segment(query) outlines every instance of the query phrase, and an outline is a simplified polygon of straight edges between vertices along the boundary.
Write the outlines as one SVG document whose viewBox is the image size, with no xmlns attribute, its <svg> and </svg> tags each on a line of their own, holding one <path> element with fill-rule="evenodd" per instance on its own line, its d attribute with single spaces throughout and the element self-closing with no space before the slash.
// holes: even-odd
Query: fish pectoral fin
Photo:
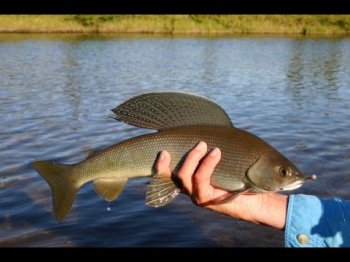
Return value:
<svg viewBox="0 0 350 262">
<path fill-rule="evenodd" d="M 128 181 L 128 178 L 101 178 L 93 181 L 94 187 L 95 192 L 107 201 L 111 202 L 112 201 L 116 200 L 121 193 L 124 189 Z"/>
<path fill-rule="evenodd" d="M 175 184 L 171 178 L 171 177 L 164 176 L 161 174 L 159 174 L 154 176 L 150 182 L 147 187 L 146 200 L 146 205 L 150 206 L 151 207 L 158 207 L 166 205 L 169 203 L 179 194 L 180 190 Z"/>
</svg>

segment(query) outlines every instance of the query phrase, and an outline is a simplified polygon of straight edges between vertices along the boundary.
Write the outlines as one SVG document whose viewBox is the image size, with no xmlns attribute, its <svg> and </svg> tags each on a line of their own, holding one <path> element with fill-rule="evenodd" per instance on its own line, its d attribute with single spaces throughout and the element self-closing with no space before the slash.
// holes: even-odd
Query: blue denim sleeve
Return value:
<svg viewBox="0 0 350 262">
<path fill-rule="evenodd" d="M 299 194 L 289 196 L 287 216 L 285 230 L 285 247 L 350 247 L 350 201 L 339 198 L 325 199 L 315 196 Z"/>
</svg>

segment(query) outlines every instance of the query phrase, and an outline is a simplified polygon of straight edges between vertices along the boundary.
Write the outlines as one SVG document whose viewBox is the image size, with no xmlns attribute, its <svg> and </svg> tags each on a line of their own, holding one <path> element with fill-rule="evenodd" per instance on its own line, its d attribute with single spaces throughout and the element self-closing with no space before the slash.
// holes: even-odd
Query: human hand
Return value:
<svg viewBox="0 0 350 262">
<path fill-rule="evenodd" d="M 194 204 L 198 205 L 234 218 L 248 221 L 259 224 L 265 224 L 276 228 L 283 229 L 285 224 L 287 205 L 287 196 L 273 193 L 261 193 L 253 194 L 241 193 L 221 203 L 217 203 L 228 197 L 232 193 L 221 189 L 215 188 L 210 184 L 210 178 L 216 166 L 219 162 L 221 157 L 221 152 L 219 148 L 213 148 L 207 155 L 207 144 L 204 142 L 200 142 L 189 153 L 186 158 L 177 175 L 183 187 L 182 191 L 191 197 Z M 171 176 L 172 172 L 170 165 L 171 157 L 168 151 L 162 151 L 155 165 L 156 171 L 165 175 Z"/>
</svg>

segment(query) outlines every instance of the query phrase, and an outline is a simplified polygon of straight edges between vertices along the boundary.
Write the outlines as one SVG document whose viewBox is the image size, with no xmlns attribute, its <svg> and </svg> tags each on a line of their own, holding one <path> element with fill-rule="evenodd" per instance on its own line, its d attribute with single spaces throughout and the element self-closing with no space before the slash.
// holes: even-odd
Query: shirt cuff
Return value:
<svg viewBox="0 0 350 262">
<path fill-rule="evenodd" d="M 339 198 L 327 199 L 323 199 L 315 196 L 299 194 L 299 195 L 289 195 L 287 216 L 285 230 L 285 247 L 331 247 L 350 246 L 350 202 Z"/>
</svg>

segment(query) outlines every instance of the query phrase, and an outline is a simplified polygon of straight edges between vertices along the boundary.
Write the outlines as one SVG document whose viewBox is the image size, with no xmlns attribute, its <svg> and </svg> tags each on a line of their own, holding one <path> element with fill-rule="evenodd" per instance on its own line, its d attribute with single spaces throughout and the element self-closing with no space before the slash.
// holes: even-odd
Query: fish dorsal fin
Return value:
<svg viewBox="0 0 350 262">
<path fill-rule="evenodd" d="M 127 183 L 128 179 L 129 178 L 125 178 L 121 177 L 123 178 L 102 178 L 94 180 L 94 186 L 95 192 L 107 201 L 111 202 L 118 198 L 118 197 L 124 189 Z"/>
<path fill-rule="evenodd" d="M 128 100 L 112 110 L 116 115 L 115 119 L 119 120 L 138 127 L 159 130 L 183 126 L 200 125 L 233 126 L 231 121 L 227 114 L 219 105 L 204 97 L 188 93 L 174 92 L 161 92 L 159 93 L 150 93 L 139 95 Z"/>
</svg>

